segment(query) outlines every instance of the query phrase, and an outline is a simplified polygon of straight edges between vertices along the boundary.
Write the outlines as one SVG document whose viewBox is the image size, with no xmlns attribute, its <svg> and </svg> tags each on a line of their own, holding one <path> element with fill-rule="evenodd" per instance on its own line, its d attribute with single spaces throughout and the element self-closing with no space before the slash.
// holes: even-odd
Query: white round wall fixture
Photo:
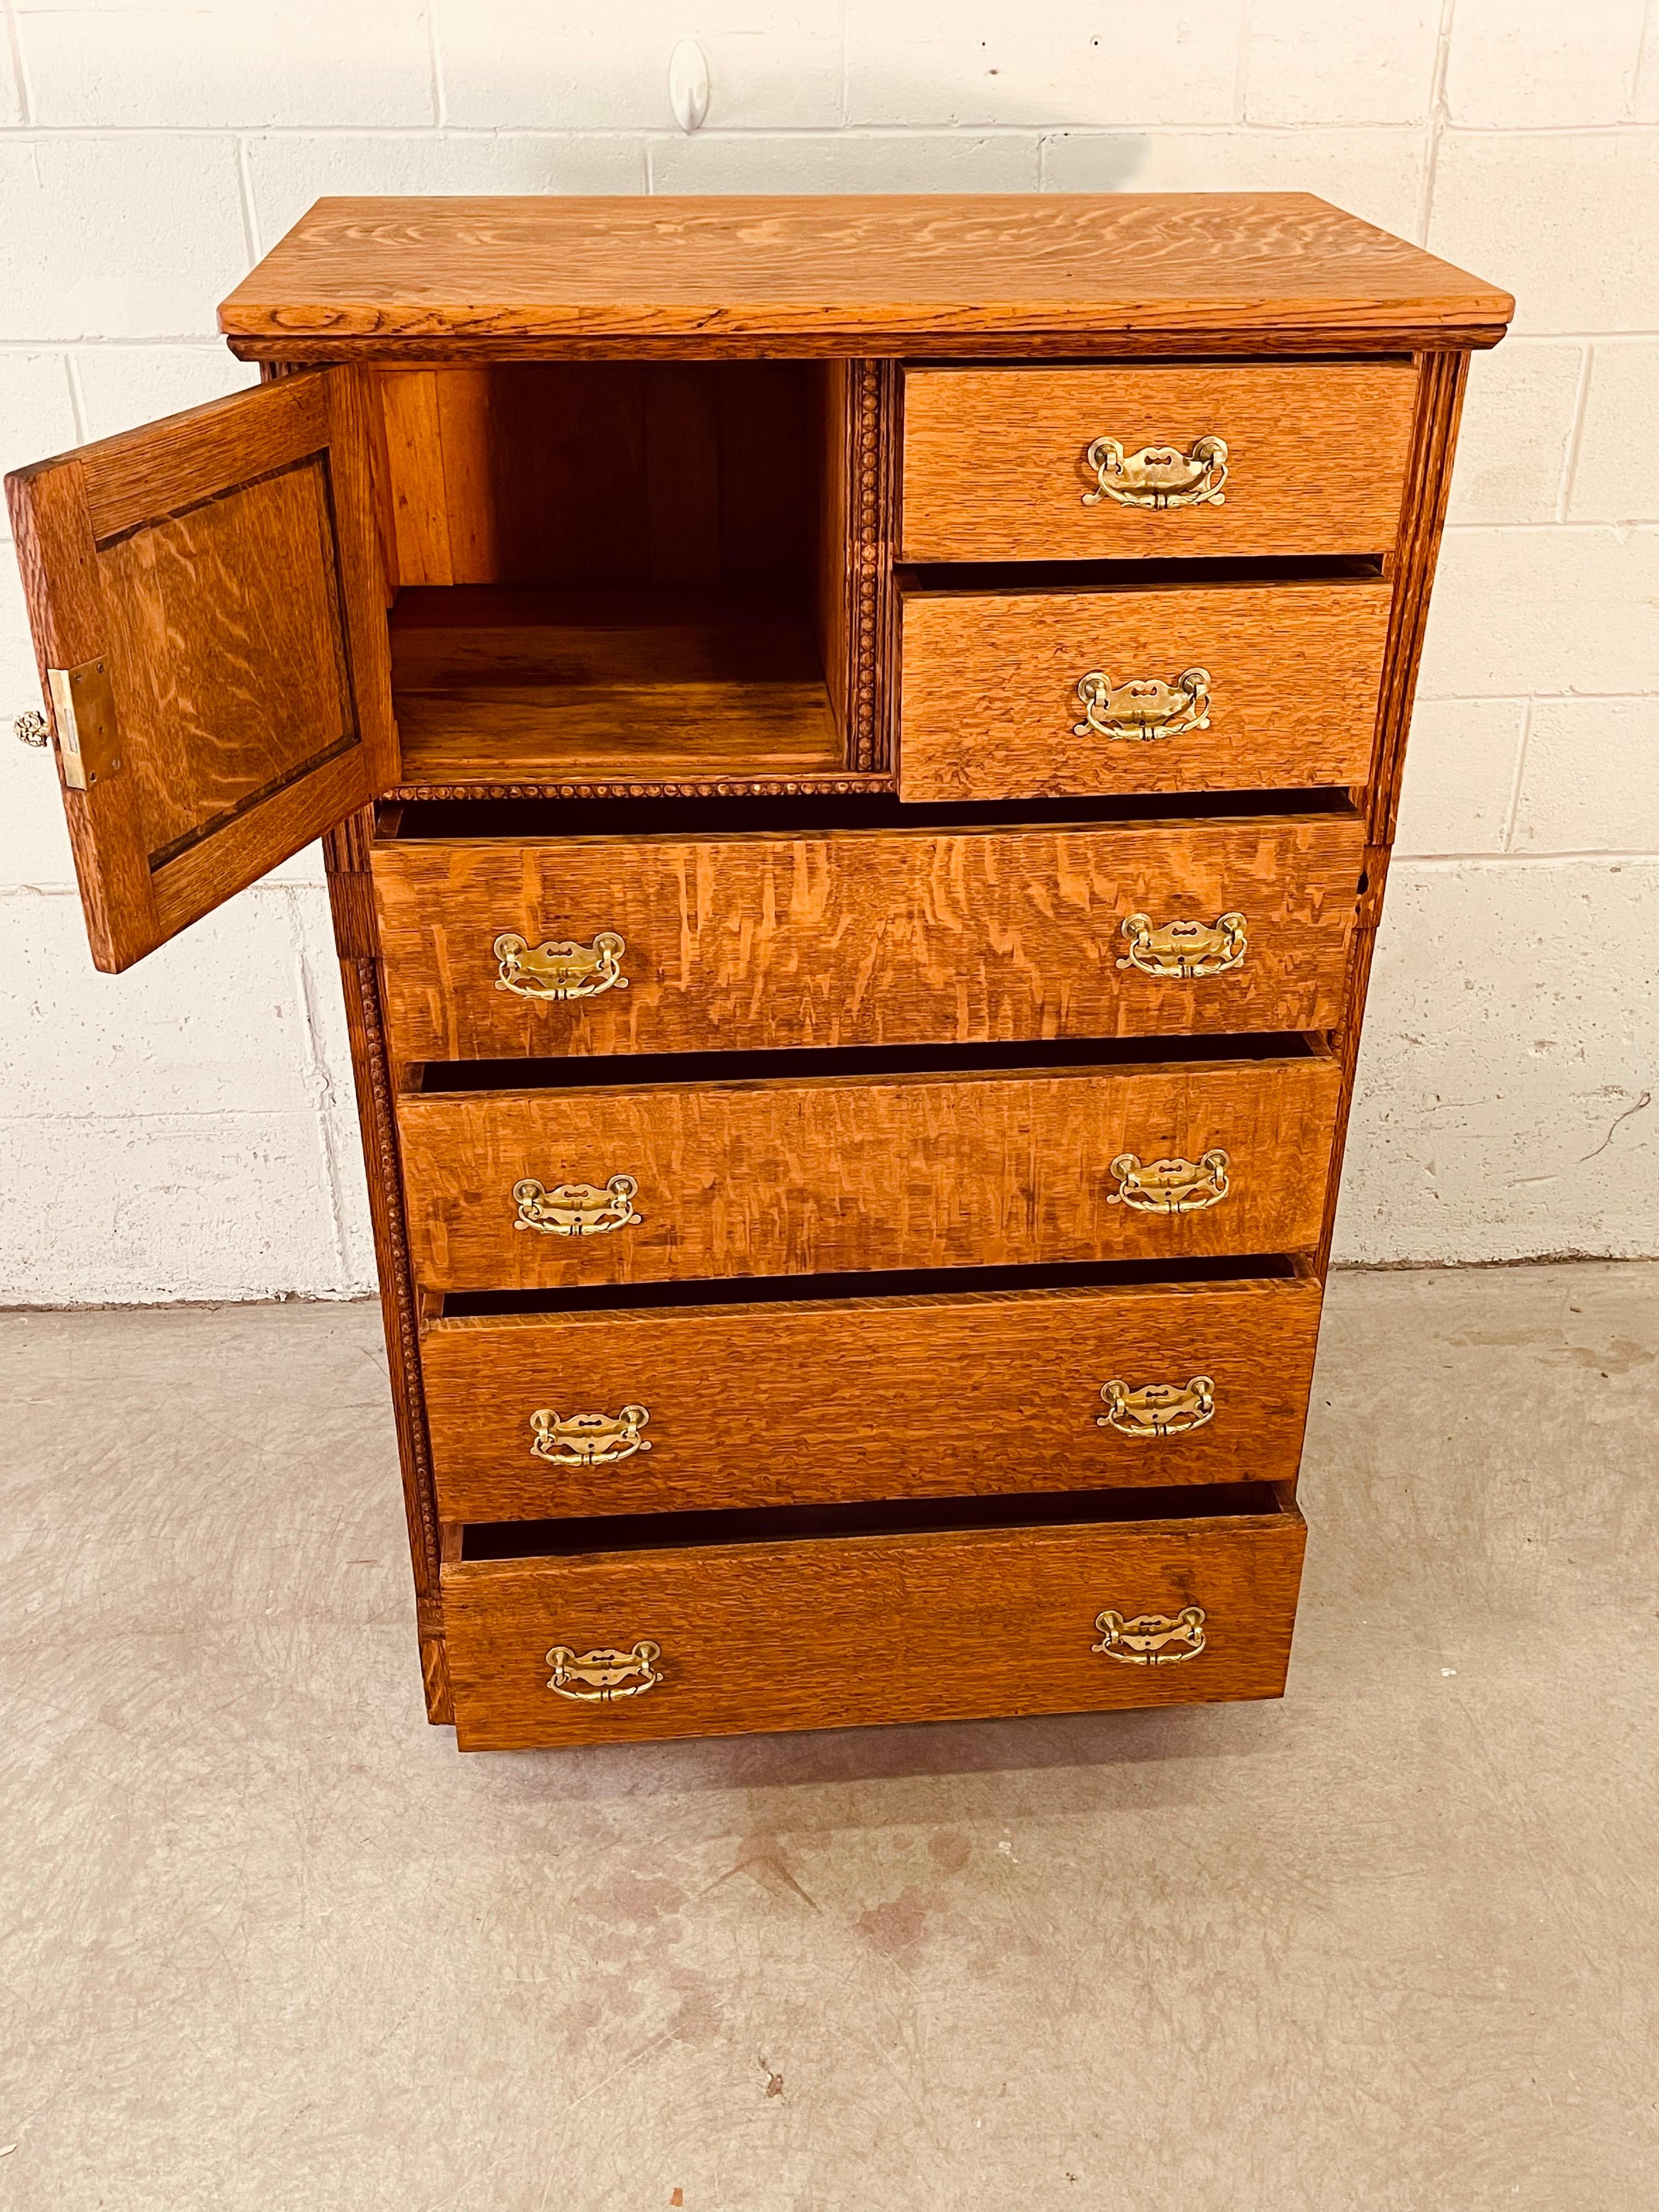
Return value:
<svg viewBox="0 0 1659 2212">
<path fill-rule="evenodd" d="M 707 116 L 710 90 L 708 61 L 700 46 L 693 40 L 683 40 L 674 47 L 669 60 L 668 88 L 672 112 L 682 131 L 690 135 L 700 128 Z"/>
</svg>

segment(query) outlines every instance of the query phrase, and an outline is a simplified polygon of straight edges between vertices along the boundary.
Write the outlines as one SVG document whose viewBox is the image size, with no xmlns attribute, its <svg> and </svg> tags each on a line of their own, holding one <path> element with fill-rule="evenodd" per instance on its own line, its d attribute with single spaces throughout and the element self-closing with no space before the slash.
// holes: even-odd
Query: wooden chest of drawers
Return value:
<svg viewBox="0 0 1659 2212">
<path fill-rule="evenodd" d="M 19 472 L 8 485 L 94 958 L 124 969 L 319 835 L 325 836 L 382 1281 L 428 1712 L 483 1748 L 1275 1696 L 1284 1689 L 1305 1531 L 1294 1498 L 1350 1087 L 1468 353 L 1502 337 L 1508 297 L 1310 198 L 322 202 L 224 304 L 222 325 L 263 388 Z"/>
</svg>

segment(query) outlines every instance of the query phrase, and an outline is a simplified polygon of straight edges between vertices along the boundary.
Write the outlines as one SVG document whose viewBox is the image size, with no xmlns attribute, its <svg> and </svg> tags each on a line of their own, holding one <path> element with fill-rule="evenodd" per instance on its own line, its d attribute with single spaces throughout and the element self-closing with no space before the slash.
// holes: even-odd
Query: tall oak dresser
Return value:
<svg viewBox="0 0 1659 2212">
<path fill-rule="evenodd" d="M 429 1716 L 482 1749 L 1267 1697 L 1284 1689 L 1305 1534 L 1295 1492 L 1352 1072 L 1467 362 L 1504 334 L 1507 295 L 1306 195 L 323 201 L 223 303 L 221 327 L 261 387 L 17 472 L 8 483 L 47 708 L 18 726 L 55 753 L 95 963 L 118 971 L 322 836 L 362 1112 Z"/>
</svg>

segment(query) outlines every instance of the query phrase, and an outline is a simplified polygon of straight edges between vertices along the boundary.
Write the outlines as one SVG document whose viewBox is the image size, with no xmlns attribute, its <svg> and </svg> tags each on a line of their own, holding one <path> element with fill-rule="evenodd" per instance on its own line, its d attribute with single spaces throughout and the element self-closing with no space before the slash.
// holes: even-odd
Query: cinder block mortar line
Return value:
<svg viewBox="0 0 1659 2212">
<path fill-rule="evenodd" d="M 61 337 L 0 338 L 0 354 L 50 352 L 109 354 L 125 349 L 141 350 L 155 348 L 173 348 L 218 354 L 224 348 L 224 337 L 210 331 L 191 334 L 172 334 L 152 337 L 110 338 L 89 336 L 66 340 Z"/>
<path fill-rule="evenodd" d="M 34 106 L 32 86 L 26 65 L 20 29 L 16 19 L 15 0 L 4 0 L 3 15 L 7 42 L 12 62 L 23 118 L 21 128 L 27 128 L 32 124 Z"/>
<path fill-rule="evenodd" d="M 127 139 L 251 140 L 374 139 L 450 139 L 489 143 L 504 140 L 684 143 L 684 136 L 675 125 L 508 125 L 496 127 L 428 125 L 288 124 L 268 125 L 242 122 L 218 124 L 88 125 L 21 124 L 0 130 L 0 144 Z M 1066 127 L 1037 123 L 954 123 L 941 121 L 924 124 L 837 125 L 770 123 L 708 125 L 696 134 L 700 140 L 773 139 L 808 142 L 851 139 L 909 143 L 919 138 L 1009 137 L 1018 139 L 1080 134 Z M 1132 134 L 1138 137 L 1194 135 L 1185 131 L 1164 126 Z M 1237 136 L 1235 127 L 1225 124 L 1198 127 L 1216 135 Z M 1125 131 L 1102 128 L 1093 135 L 1123 136 Z"/>
<path fill-rule="evenodd" d="M 1529 696 L 1523 708 L 1520 741 L 1518 744 L 1502 836 L 1502 847 L 1505 854 L 1514 855 L 1513 842 L 1534 719 L 1534 702 Z"/>
<path fill-rule="evenodd" d="M 333 1085 L 321 1047 L 317 979 L 313 971 L 298 886 L 283 886 L 283 902 L 299 981 L 306 1054 L 305 1079 L 318 1118 L 319 1139 L 327 1169 L 329 1219 L 337 1254 L 337 1282 L 342 1288 L 349 1283 L 351 1275 L 342 1180 L 343 1170 L 336 1139 L 336 1098 Z"/>
<path fill-rule="evenodd" d="M 447 128 L 447 87 L 444 71 L 442 43 L 440 28 L 438 0 L 427 0 L 426 15 L 428 40 L 429 66 L 434 129 L 441 132 Z"/>
<path fill-rule="evenodd" d="M 1457 122 L 1449 118 L 1446 125 L 1448 134 L 1461 137 L 1514 138 L 1525 137 L 1627 137 L 1644 133 L 1659 133 L 1659 123 L 1626 119 L 1611 123 L 1546 125 L 1535 122 L 1479 125 Z"/>
<path fill-rule="evenodd" d="M 1391 862 L 1391 873 L 1407 867 L 1440 872 L 1468 866 L 1500 867 L 1506 870 L 1557 869 L 1589 866 L 1613 868 L 1650 866 L 1659 863 L 1659 852 L 1593 850 L 1543 853 L 1489 850 L 1483 852 L 1412 855 L 1397 853 Z"/>
<path fill-rule="evenodd" d="M 1060 127 L 1039 123 L 954 123 L 940 121 L 911 125 L 856 125 L 726 124 L 705 125 L 695 135 L 701 143 L 726 140 L 779 140 L 809 143 L 858 141 L 906 143 L 941 137 L 969 139 L 1003 137 L 1028 141 L 1065 134 Z M 681 145 L 686 136 L 672 124 L 665 125 L 645 125 L 567 130 L 554 128 L 486 130 L 471 127 L 448 126 L 445 136 L 489 140 L 501 138 L 622 140 L 647 145 Z M 250 135 L 307 137 L 326 135 L 285 125 L 284 131 Z M 388 129 L 381 136 L 420 135 L 406 125 L 402 132 Z M 364 135 L 347 127 L 338 131 L 343 137 Z"/>
<path fill-rule="evenodd" d="M 125 1298 L 106 1287 L 91 1289 L 84 1299 L 44 1300 L 29 1297 L 24 1290 L 0 1280 L 0 1313 L 23 1315 L 116 1311 L 177 1310 L 193 1307 L 205 1310 L 243 1304 L 327 1304 L 331 1305 L 368 1302 L 362 1292 L 342 1293 L 289 1287 L 270 1283 L 222 1290 L 208 1297 L 189 1292 L 169 1297 L 164 1286 L 152 1283 L 143 1291 Z M 1417 1262 L 1363 1263 L 1385 1267 L 1413 1265 Z"/>
<path fill-rule="evenodd" d="M 1390 860 L 1391 876 L 1407 867 L 1437 868 L 1529 866 L 1538 863 L 1565 866 L 1598 866 L 1615 873 L 1621 866 L 1646 866 L 1659 862 L 1659 853 L 1636 851 L 1606 852 L 1592 851 L 1536 852 L 1494 848 L 1449 854 L 1433 853 L 1417 854 L 1404 850 L 1396 844 Z"/>
<path fill-rule="evenodd" d="M 1607 520 L 1553 520 L 1541 521 L 1468 522 L 1445 525 L 1445 536 L 1486 533 L 1558 535 L 1562 533 L 1585 534 L 1594 532 L 1620 531 L 1632 533 L 1659 530 L 1659 518 L 1653 519 Z"/>
<path fill-rule="evenodd" d="M 1560 691 L 1533 690 L 1527 693 L 1420 693 L 1418 704 L 1462 704 L 1476 705 L 1513 702 L 1523 700 L 1528 703 L 1573 702 L 1646 702 L 1651 701 L 1656 693 L 1623 690 L 1606 693 L 1575 690 Z"/>
<path fill-rule="evenodd" d="M 1254 27 L 1254 0 L 1244 0 L 1239 13 L 1239 25 L 1235 52 L 1232 109 L 1235 127 L 1245 125 L 1249 47 Z"/>
<path fill-rule="evenodd" d="M 7 1316 L 66 1314 L 81 1316 L 112 1310 L 121 1314 L 198 1312 L 209 1314 L 228 1303 L 362 1304 L 368 1307 L 379 1302 L 375 1292 L 354 1292 L 346 1297 L 307 1291 L 287 1290 L 244 1295 L 120 1299 L 109 1304 L 93 1298 L 67 1304 L 0 1297 L 0 1312 Z M 1358 1262 L 1354 1267 L 1405 1267 L 1419 1263 Z M 384 1364 L 378 1348 L 370 1345 L 368 1355 Z M 1505 1262 L 1469 1262 L 1451 1264 L 1502 1265 Z"/>
<path fill-rule="evenodd" d="M 59 125 L 35 121 L 0 129 L 0 143 L 171 138 L 201 140 L 425 139 L 438 136 L 458 142 L 619 140 L 680 143 L 684 137 L 675 124 L 514 125 L 284 123 L 99 124 Z M 696 135 L 702 140 L 768 138 L 833 142 L 842 139 L 910 141 L 919 137 L 1017 137 L 1258 138 L 1280 141 L 1307 133 L 1338 132 L 1396 135 L 1405 139 L 1421 136 L 1423 123 L 1361 125 L 1214 123 L 1188 125 L 1117 126 L 1037 122 L 951 122 L 944 119 L 915 125 L 760 122 L 708 124 Z"/>
<path fill-rule="evenodd" d="M 1556 521 L 1558 525 L 1567 525 L 1583 443 L 1587 411 L 1588 394 L 1594 364 L 1595 345 L 1586 343 L 1581 360 L 1572 425 L 1557 502 Z"/>
<path fill-rule="evenodd" d="M 69 391 L 77 445 L 88 442 L 88 416 L 77 362 L 72 350 L 66 350 L 64 355 L 64 366 Z"/>
<path fill-rule="evenodd" d="M 419 123 L 288 123 L 55 124 L 33 119 L 0 130 L 0 143 L 82 139 L 223 138 L 429 138 L 437 132 L 457 140 L 653 140 L 678 143 L 684 136 L 672 123 L 487 125 Z M 702 138 L 872 139 L 908 140 L 939 136 L 1083 137 L 1159 138 L 1225 137 L 1283 141 L 1305 135 L 1419 137 L 1435 124 L 1427 115 L 1402 122 L 1274 124 L 1226 121 L 1139 126 L 1086 124 L 930 121 L 911 125 L 836 125 L 769 122 L 710 125 L 697 135 Z M 1471 125 L 1446 122 L 1443 135 L 1500 139 L 1540 137 L 1620 139 L 1644 136 L 1659 139 L 1659 122 L 1577 125 Z"/>
<path fill-rule="evenodd" d="M 0 1113 L 0 1128 L 30 1127 L 44 1121 L 88 1126 L 126 1127 L 149 1124 L 167 1125 L 198 1121 L 253 1125 L 295 1121 L 300 1118 L 296 1109 L 282 1107 L 267 1109 L 219 1106 L 206 1107 L 173 1106 L 162 1110 L 114 1110 L 79 1112 L 71 1108 L 56 1105 L 40 1112 Z"/>
<path fill-rule="evenodd" d="M 260 236 L 247 154 L 246 138 L 239 138 L 236 146 L 239 199 L 248 264 L 250 270 L 262 257 Z"/>
<path fill-rule="evenodd" d="M 1440 144 L 1447 123 L 1445 89 L 1455 0 L 1443 0 L 1437 42 L 1436 58 L 1428 108 L 1428 141 L 1419 208 L 1417 242 L 1425 246 L 1430 233 Z"/>
<path fill-rule="evenodd" d="M 1659 0 L 1650 0 L 1641 13 L 1641 33 L 1637 40 L 1637 50 L 1631 57 L 1631 75 L 1624 80 L 1624 103 L 1626 108 L 1634 108 L 1637 102 L 1637 88 L 1641 82 L 1641 66 L 1648 56 L 1648 41 L 1659 21 Z"/>
</svg>

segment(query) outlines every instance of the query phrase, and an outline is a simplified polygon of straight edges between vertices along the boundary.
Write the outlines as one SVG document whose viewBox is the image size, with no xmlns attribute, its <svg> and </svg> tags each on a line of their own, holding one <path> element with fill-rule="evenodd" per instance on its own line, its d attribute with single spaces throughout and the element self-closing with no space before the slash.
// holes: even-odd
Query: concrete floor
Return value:
<svg viewBox="0 0 1659 2212">
<path fill-rule="evenodd" d="M 1338 1278 L 1329 1304 L 1303 1492 L 1313 1535 L 1288 1698 L 1266 1705 L 463 1759 L 422 1720 L 376 1312 L 321 1306 L 5 1316 L 0 1322 L 7 1576 L 3 1674 L 14 1710 L 0 1784 L 7 1903 L 0 2207 L 186 2212 L 1076 2212 L 1133 2203 L 1215 2212 L 1559 2212 L 1659 2201 L 1655 1689 L 1659 1688 L 1659 1267 L 1632 1264 Z"/>
</svg>

